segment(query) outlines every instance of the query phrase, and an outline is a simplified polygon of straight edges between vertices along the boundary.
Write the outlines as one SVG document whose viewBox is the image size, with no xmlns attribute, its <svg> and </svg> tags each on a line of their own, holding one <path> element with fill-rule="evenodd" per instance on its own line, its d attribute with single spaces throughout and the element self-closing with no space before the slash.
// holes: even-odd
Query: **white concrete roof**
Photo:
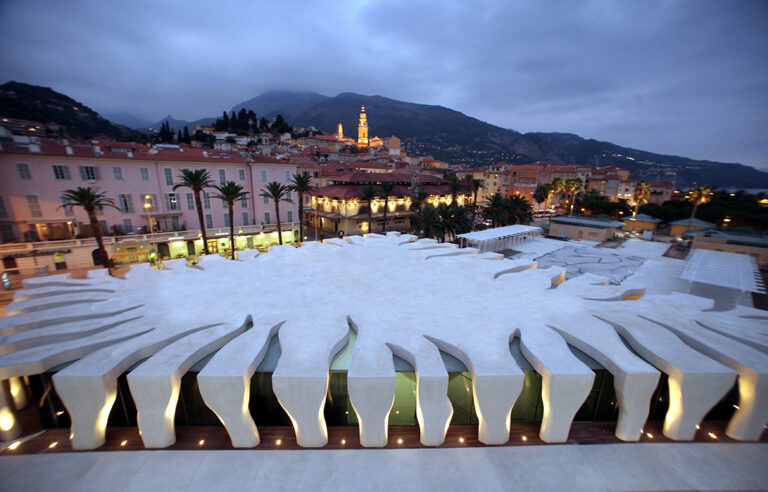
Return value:
<svg viewBox="0 0 768 492">
<path fill-rule="evenodd" d="M 536 233 L 541 232 L 541 228 L 533 226 L 529 226 L 517 224 L 515 225 L 507 226 L 489 229 L 462 234 L 457 235 L 468 240 L 481 241 L 501 238 L 509 236 L 521 234 Z"/>
<path fill-rule="evenodd" d="M 765 293 L 757 263 L 755 259 L 747 255 L 741 254 L 700 249 L 694 249 L 688 259 L 685 267 L 680 277 L 684 279 L 734 289 L 745 292 Z"/>
<path fill-rule="evenodd" d="M 676 440 L 691 440 L 697 424 L 739 379 L 740 404 L 726 432 L 735 439 L 758 440 L 768 419 L 768 343 L 765 336 L 766 312 L 743 307 L 723 312 L 711 312 L 712 300 L 681 294 L 648 294 L 643 282 L 654 283 L 654 276 L 634 277 L 617 286 L 606 285 L 605 277 L 588 274 L 564 281 L 564 267 L 541 268 L 531 259 L 510 260 L 395 232 L 274 248 L 268 254 L 231 261 L 212 254 L 191 269 L 182 261 L 168 261 L 164 270 L 136 267 L 123 279 L 107 277 L 104 270 L 91 272 L 92 278 L 77 280 L 63 275 L 28 279 L 0 322 L 0 380 L 41 373 L 68 363 L 53 376 L 54 387 L 72 419 L 72 444 L 75 449 L 94 449 L 104 442 L 108 412 L 115 403 L 117 378 L 128 370 L 129 389 L 140 410 L 139 427 L 146 447 L 165 447 L 175 440 L 173 425 L 181 375 L 215 351 L 197 375 L 203 400 L 221 420 L 236 447 L 257 445 L 259 433 L 248 411 L 249 380 L 276 335 L 282 350 L 272 377 L 273 392 L 293 423 L 299 445 L 316 448 L 327 444 L 327 429 L 323 415 L 330 362 L 343 349 L 352 351 L 348 371 L 348 393 L 358 419 L 362 444 L 367 447 L 385 446 L 395 389 L 394 355 L 407 361 L 416 370 L 418 419 L 423 445 L 442 444 L 454 410 L 447 396 L 448 375 L 441 351 L 459 359 L 471 374 L 481 442 L 498 445 L 509 439 L 510 412 L 523 386 L 523 371 L 510 352 L 510 341 L 517 339 L 523 356 L 544 380 L 542 394 L 545 410 L 539 436 L 546 442 L 566 441 L 573 417 L 591 391 L 595 373 L 568 348 L 575 347 L 613 373 L 620 412 L 615 434 L 628 442 L 639 439 L 661 371 L 669 375 L 672 399 L 663 432 Z M 526 249 L 539 239 L 523 243 Z"/>
</svg>

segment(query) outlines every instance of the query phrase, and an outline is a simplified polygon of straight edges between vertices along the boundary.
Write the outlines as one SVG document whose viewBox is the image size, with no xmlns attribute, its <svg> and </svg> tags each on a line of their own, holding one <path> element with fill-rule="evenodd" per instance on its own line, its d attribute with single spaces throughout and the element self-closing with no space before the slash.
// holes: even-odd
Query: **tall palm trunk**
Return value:
<svg viewBox="0 0 768 492">
<path fill-rule="evenodd" d="M 197 212 L 201 231 L 202 235 L 203 245 L 203 254 L 208 255 L 209 253 L 206 230 L 204 220 L 203 210 L 201 198 L 200 194 L 200 190 L 193 190 L 194 194 Z"/>
<path fill-rule="evenodd" d="M 473 197 L 472 218 L 473 228 L 474 226 L 476 215 L 476 206 L 478 191 L 480 190 L 476 189 L 474 191 Z"/>
<path fill-rule="evenodd" d="M 298 193 L 298 215 L 300 230 L 299 244 L 303 243 L 303 193 Z"/>
<path fill-rule="evenodd" d="M 100 256 L 103 262 L 104 267 L 107 268 L 111 276 L 111 270 L 109 267 L 109 261 L 102 237 L 102 231 L 95 214 L 95 209 L 91 208 L 86 208 L 87 214 L 88 215 L 91 228 L 95 236 Z"/>
<path fill-rule="evenodd" d="M 695 203 L 694 206 L 692 213 L 689 219 L 688 228 L 690 229 L 692 226 L 692 222 L 695 216 L 697 209 L 699 205 L 698 203 Z"/>
<path fill-rule="evenodd" d="M 236 259 L 235 253 L 234 232 L 233 208 L 233 202 L 228 202 L 229 215 L 230 219 L 230 244 L 232 257 L 232 261 Z"/>
<path fill-rule="evenodd" d="M 279 200 L 275 200 L 275 205 L 276 217 L 278 233 L 279 245 L 283 245 L 282 238 L 282 234 L 280 218 L 279 211 Z"/>
</svg>

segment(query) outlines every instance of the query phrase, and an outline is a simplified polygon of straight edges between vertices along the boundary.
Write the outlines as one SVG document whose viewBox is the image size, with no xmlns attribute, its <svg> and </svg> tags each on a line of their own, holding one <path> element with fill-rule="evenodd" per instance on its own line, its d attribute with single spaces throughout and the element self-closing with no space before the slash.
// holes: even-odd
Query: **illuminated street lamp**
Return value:
<svg viewBox="0 0 768 492">
<path fill-rule="evenodd" d="M 150 213 L 152 207 L 151 200 L 151 196 L 147 194 L 146 196 L 145 194 L 145 200 L 144 207 L 146 211 L 147 215 L 148 222 L 150 227 L 150 232 L 151 236 L 154 233 Z"/>
</svg>

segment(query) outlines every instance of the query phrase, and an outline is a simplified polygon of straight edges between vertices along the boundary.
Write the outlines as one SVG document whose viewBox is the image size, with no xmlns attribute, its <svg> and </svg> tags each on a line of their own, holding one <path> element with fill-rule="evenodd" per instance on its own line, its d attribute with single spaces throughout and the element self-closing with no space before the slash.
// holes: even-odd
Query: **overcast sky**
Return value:
<svg viewBox="0 0 768 492">
<path fill-rule="evenodd" d="M 0 0 L 0 82 L 13 80 L 52 87 L 104 114 L 122 111 L 153 121 L 167 115 L 190 120 L 213 115 L 269 89 L 308 90 L 331 96 L 347 91 L 449 107 L 497 125 L 521 131 L 563 131 L 650 151 L 768 167 L 768 1 L 622 1 L 618 2 L 532 1 L 368 1 L 206 2 L 136 1 L 49 2 Z"/>
</svg>

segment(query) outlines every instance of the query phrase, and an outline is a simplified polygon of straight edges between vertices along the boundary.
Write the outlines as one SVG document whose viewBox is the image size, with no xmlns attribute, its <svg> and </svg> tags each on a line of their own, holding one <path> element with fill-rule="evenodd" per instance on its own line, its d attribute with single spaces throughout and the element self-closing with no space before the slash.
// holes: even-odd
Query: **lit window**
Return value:
<svg viewBox="0 0 768 492">
<path fill-rule="evenodd" d="M 171 211 L 175 211 L 179 209 L 178 198 L 176 193 L 169 193 L 167 194 L 166 195 L 166 202 L 167 210 Z"/>
</svg>

